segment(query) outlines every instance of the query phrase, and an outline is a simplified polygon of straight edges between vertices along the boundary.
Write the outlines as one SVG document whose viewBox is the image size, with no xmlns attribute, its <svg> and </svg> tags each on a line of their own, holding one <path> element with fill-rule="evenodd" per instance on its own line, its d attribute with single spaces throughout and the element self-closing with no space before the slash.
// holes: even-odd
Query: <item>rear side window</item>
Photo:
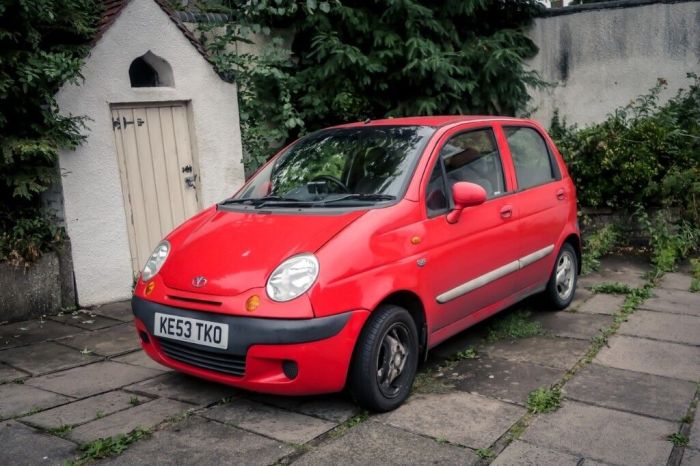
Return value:
<svg viewBox="0 0 700 466">
<path fill-rule="evenodd" d="M 535 129 L 527 127 L 505 127 L 504 131 L 511 152 L 516 174 L 519 189 L 525 189 L 552 181 L 559 177 L 559 173 L 553 162 L 546 144 L 542 137 Z"/>
</svg>

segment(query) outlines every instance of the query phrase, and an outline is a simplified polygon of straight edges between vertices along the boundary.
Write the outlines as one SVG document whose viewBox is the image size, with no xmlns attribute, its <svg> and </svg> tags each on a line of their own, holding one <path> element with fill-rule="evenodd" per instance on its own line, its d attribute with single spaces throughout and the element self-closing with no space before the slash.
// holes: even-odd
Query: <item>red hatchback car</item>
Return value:
<svg viewBox="0 0 700 466">
<path fill-rule="evenodd" d="M 296 141 L 271 159 L 234 196 L 198 214 L 174 230 L 157 247 L 143 269 L 132 300 L 135 322 L 145 352 L 157 362 L 188 374 L 250 390 L 284 395 L 305 395 L 341 391 L 346 385 L 359 405 L 378 412 L 394 409 L 408 397 L 418 365 L 432 346 L 528 296 L 540 292 L 557 308 L 565 308 L 573 299 L 581 260 L 575 189 L 560 155 L 544 129 L 534 121 L 502 117 L 445 116 L 390 119 L 344 125 L 318 131 Z"/>
</svg>

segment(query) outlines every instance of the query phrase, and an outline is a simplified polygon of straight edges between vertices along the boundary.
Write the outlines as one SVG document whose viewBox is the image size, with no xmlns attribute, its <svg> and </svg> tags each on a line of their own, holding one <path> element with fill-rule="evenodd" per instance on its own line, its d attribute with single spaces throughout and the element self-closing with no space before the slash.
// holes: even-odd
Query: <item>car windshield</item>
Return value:
<svg viewBox="0 0 700 466">
<path fill-rule="evenodd" d="M 322 130 L 303 138 L 286 150 L 254 177 L 238 195 L 221 203 L 261 206 L 283 206 L 288 205 L 296 207 L 311 206 L 315 207 L 351 205 L 363 205 L 396 199 L 402 195 L 422 150 L 435 129 L 424 126 L 363 126 Z"/>
</svg>

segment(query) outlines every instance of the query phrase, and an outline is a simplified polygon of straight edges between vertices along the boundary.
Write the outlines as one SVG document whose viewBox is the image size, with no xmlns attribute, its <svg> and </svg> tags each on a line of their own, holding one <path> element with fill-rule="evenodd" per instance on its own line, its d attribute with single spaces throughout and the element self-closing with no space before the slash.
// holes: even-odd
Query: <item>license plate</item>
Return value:
<svg viewBox="0 0 700 466">
<path fill-rule="evenodd" d="M 228 325 L 202 320 L 159 313 L 155 313 L 154 328 L 154 335 L 216 348 L 226 349 L 228 345 Z"/>
</svg>

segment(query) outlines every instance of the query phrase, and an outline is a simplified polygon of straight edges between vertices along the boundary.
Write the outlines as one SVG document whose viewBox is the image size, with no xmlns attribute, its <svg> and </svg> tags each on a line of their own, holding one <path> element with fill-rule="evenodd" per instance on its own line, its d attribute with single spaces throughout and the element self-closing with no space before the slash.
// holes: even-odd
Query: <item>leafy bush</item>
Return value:
<svg viewBox="0 0 700 466">
<path fill-rule="evenodd" d="M 498 2 L 483 0 L 444 0 L 440 2 L 417 0 L 363 2 L 358 0 L 318 1 L 314 0 L 244 1 L 233 2 L 232 21 L 207 44 L 220 71 L 234 73 L 239 84 L 242 132 L 248 170 L 254 168 L 270 155 L 270 147 L 318 128 L 344 122 L 393 116 L 471 113 L 514 114 L 523 109 L 529 100 L 527 86 L 543 85 L 536 73 L 525 68 L 522 61 L 536 54 L 537 48 L 523 31 L 539 8 L 536 0 L 509 0 Z M 261 55 L 240 54 L 232 44 L 250 41 L 254 36 L 273 37 Z M 292 32 L 291 55 L 285 52 L 277 27 Z"/>
<path fill-rule="evenodd" d="M 63 83 L 77 80 L 87 44 L 92 36 L 98 18 L 96 0 L 7 0 L 0 3 L 0 171 L 3 175 L 0 180 L 0 260 L 17 263 L 33 261 L 61 235 L 42 209 L 41 195 L 57 178 L 56 158 L 59 148 L 75 148 L 83 139 L 81 132 L 85 121 L 80 117 L 59 115 L 54 95 Z"/>
<path fill-rule="evenodd" d="M 688 89 L 680 89 L 674 97 L 664 104 L 660 103 L 660 93 L 668 86 L 665 80 L 659 80 L 656 86 L 624 107 L 616 109 L 603 122 L 580 129 L 568 125 L 556 115 L 552 122 L 551 133 L 564 157 L 577 187 L 580 204 L 589 207 L 606 207 L 629 211 L 634 206 L 640 205 L 647 210 L 654 208 L 675 208 L 680 210 L 681 216 L 696 226 L 700 226 L 700 78 L 691 72 L 688 76 L 691 81 Z"/>
<path fill-rule="evenodd" d="M 582 261 L 582 267 L 581 269 L 584 274 L 597 270 L 600 265 L 600 259 L 611 252 L 617 243 L 619 236 L 617 229 L 612 225 L 606 225 L 586 236 L 583 248 Z"/>
</svg>

